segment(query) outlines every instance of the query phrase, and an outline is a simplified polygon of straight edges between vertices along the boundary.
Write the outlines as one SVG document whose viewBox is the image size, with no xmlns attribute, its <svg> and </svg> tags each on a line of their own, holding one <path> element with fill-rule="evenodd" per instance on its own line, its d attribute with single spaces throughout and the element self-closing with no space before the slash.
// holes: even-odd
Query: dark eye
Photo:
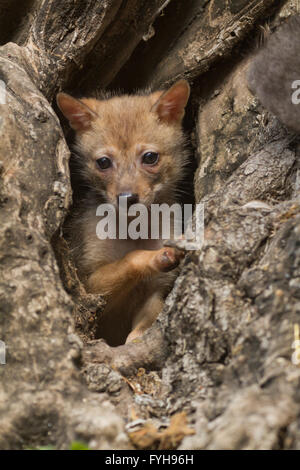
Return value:
<svg viewBox="0 0 300 470">
<path fill-rule="evenodd" d="M 102 157 L 98 159 L 97 158 L 97 162 L 96 160 L 98 166 L 101 170 L 105 170 L 111 167 L 112 166 L 112 162 L 110 158 L 108 157 Z"/>
<path fill-rule="evenodd" d="M 155 152 L 149 152 L 151 151 L 144 153 L 142 157 L 142 163 L 148 165 L 154 165 L 158 162 L 159 156 L 159 154 Z"/>
</svg>

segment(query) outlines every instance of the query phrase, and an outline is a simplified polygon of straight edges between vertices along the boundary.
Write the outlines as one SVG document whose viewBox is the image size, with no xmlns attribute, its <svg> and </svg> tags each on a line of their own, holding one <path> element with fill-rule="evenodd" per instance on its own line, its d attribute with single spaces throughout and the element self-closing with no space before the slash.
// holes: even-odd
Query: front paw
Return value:
<svg viewBox="0 0 300 470">
<path fill-rule="evenodd" d="M 155 258 L 155 266 L 158 271 L 163 272 L 168 272 L 176 268 L 179 264 L 181 259 L 184 257 L 185 253 L 182 251 L 175 248 L 167 247 L 165 247 L 159 251 Z"/>
</svg>

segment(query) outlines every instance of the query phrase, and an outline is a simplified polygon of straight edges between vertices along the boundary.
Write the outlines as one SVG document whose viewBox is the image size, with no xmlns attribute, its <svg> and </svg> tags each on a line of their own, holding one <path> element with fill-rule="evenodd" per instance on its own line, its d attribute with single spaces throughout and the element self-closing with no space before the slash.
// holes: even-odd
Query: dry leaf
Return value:
<svg viewBox="0 0 300 470">
<path fill-rule="evenodd" d="M 136 431 L 129 433 L 130 438 L 135 447 L 139 449 L 150 449 L 167 450 L 176 449 L 185 436 L 195 434 L 195 431 L 188 426 L 186 412 L 182 412 L 174 415 L 171 419 L 170 425 L 165 430 L 159 431 L 150 421 L 146 422 L 142 428 Z"/>
</svg>

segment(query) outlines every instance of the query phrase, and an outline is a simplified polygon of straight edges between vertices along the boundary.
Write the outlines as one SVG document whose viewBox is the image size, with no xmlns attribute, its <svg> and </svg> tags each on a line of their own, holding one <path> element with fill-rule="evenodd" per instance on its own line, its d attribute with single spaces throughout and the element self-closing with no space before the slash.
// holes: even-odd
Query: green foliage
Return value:
<svg viewBox="0 0 300 470">
<path fill-rule="evenodd" d="M 79 441 L 73 441 L 71 444 L 70 450 L 90 450 L 87 444 Z"/>
<path fill-rule="evenodd" d="M 87 444 L 83 442 L 79 441 L 72 441 L 70 445 L 70 449 L 68 450 L 90 450 Z M 57 450 L 54 446 L 50 445 L 46 445 L 44 446 L 40 446 L 35 448 L 31 448 L 29 447 L 24 450 Z"/>
</svg>

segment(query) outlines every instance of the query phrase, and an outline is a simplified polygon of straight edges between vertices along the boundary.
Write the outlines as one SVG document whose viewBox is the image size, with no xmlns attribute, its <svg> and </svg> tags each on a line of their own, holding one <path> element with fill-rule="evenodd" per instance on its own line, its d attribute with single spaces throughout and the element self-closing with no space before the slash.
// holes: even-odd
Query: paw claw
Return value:
<svg viewBox="0 0 300 470">
<path fill-rule="evenodd" d="M 179 264 L 180 260 L 184 257 L 184 253 L 179 250 L 172 248 L 167 247 L 163 249 L 162 249 L 160 253 L 157 255 L 156 260 L 156 264 L 159 271 L 163 272 L 167 272 L 172 270 L 176 268 Z"/>
</svg>

